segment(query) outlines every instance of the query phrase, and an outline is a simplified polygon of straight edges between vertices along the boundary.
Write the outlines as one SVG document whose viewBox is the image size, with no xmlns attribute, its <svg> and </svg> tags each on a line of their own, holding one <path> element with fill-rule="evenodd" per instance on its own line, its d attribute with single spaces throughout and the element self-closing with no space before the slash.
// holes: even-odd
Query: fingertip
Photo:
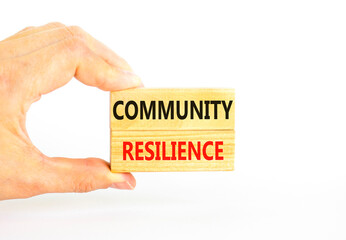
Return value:
<svg viewBox="0 0 346 240">
<path fill-rule="evenodd" d="M 122 69 L 114 69 L 113 67 L 113 70 L 110 75 L 106 76 L 104 81 L 100 81 L 103 83 L 98 85 L 97 86 L 97 87 L 103 90 L 108 91 L 117 91 L 139 87 L 143 85 L 140 77 L 133 73 Z"/>
<path fill-rule="evenodd" d="M 143 84 L 140 77 L 133 73 L 129 72 L 126 71 L 125 74 L 124 79 L 121 80 L 122 82 L 123 83 L 118 85 L 123 87 L 121 88 L 123 89 L 117 89 L 120 90 L 132 88 L 136 88 L 142 86 Z"/>
<path fill-rule="evenodd" d="M 136 181 L 134 177 L 131 173 L 112 173 L 112 177 L 114 180 L 110 187 L 112 188 L 121 189 L 132 190 L 134 189 L 136 185 Z"/>
<path fill-rule="evenodd" d="M 135 76 L 135 77 L 133 81 L 134 81 L 134 85 L 136 85 L 136 87 L 140 87 L 144 85 L 143 84 L 141 78 L 136 75 Z"/>
<path fill-rule="evenodd" d="M 139 88 L 144 88 L 144 86 L 143 82 L 141 82 L 138 87 Z"/>
</svg>

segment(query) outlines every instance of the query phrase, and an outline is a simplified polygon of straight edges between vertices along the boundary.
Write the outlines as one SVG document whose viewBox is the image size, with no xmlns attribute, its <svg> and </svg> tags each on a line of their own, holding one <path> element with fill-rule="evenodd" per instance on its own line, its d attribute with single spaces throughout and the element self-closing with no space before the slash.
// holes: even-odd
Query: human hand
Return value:
<svg viewBox="0 0 346 240">
<path fill-rule="evenodd" d="M 45 193 L 58 192 L 86 192 L 102 188 L 134 189 L 135 185 L 135 178 L 129 173 L 111 173 L 108 163 L 101 159 L 94 158 L 80 159 L 73 159 L 57 157 L 49 157 L 40 152 L 30 141 L 25 125 L 26 113 L 32 103 L 39 100 L 41 95 L 48 93 L 66 84 L 74 77 L 86 85 L 95 86 L 106 91 L 113 91 L 141 86 L 141 81 L 132 71 L 126 62 L 105 46 L 78 27 L 68 27 L 60 23 L 51 23 L 40 27 L 29 27 L 0 42 L 0 199 L 25 198 Z"/>
</svg>

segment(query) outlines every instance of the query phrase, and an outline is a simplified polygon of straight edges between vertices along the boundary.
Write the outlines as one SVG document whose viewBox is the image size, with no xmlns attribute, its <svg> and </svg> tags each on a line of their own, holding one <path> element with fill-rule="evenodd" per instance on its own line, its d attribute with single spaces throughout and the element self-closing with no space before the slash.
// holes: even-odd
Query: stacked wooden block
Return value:
<svg viewBox="0 0 346 240">
<path fill-rule="evenodd" d="M 234 154 L 234 89 L 150 89 L 142 88 L 120 91 L 111 93 L 111 172 L 181 171 L 220 171 L 233 170 Z"/>
</svg>

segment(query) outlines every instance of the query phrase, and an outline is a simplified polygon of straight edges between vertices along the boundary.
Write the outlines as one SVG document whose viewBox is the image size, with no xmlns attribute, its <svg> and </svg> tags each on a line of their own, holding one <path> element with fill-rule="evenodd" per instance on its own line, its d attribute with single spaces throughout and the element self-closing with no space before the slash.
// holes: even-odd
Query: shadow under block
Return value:
<svg viewBox="0 0 346 240">
<path fill-rule="evenodd" d="M 150 89 L 142 88 L 120 91 L 111 93 L 111 172 L 145 172 L 180 171 L 229 171 L 234 169 L 234 89 Z"/>
</svg>

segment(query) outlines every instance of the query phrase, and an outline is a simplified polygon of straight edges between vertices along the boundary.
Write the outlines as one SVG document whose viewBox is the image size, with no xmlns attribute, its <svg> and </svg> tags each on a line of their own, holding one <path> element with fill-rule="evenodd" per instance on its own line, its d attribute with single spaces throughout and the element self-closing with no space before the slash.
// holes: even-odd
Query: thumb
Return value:
<svg viewBox="0 0 346 240">
<path fill-rule="evenodd" d="M 45 171 L 47 175 L 47 180 L 45 186 L 45 192 L 87 192 L 99 189 L 104 189 L 110 187 L 120 189 L 126 189 L 133 190 L 136 184 L 135 179 L 131 173 L 111 173 L 109 165 L 106 161 L 96 158 L 77 159 L 54 157 L 45 159 Z"/>
</svg>

